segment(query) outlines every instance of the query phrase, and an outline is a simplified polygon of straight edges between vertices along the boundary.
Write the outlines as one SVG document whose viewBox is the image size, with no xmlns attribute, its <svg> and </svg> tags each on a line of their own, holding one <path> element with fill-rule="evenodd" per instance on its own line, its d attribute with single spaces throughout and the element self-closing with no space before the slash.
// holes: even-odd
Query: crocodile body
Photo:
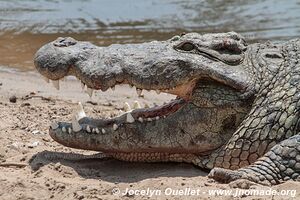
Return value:
<svg viewBox="0 0 300 200">
<path fill-rule="evenodd" d="M 209 176 L 219 181 L 228 182 L 242 178 L 264 184 L 276 184 L 290 179 L 299 180 L 300 166 L 299 104 L 300 60 L 300 40 L 295 39 L 281 44 L 247 44 L 244 38 L 235 32 L 203 35 L 192 33 L 174 37 L 170 40 L 128 45 L 113 45 L 106 47 L 98 47 L 86 42 L 80 42 L 70 38 L 60 38 L 42 47 L 35 56 L 36 69 L 44 76 L 55 81 L 69 75 L 75 76 L 89 88 L 104 91 L 118 84 L 127 84 L 135 86 L 139 94 L 142 89 L 164 92 L 177 95 L 176 100 L 160 107 L 131 110 L 113 119 L 94 119 L 87 117 L 78 117 L 71 123 L 61 122 L 50 125 L 50 134 L 53 139 L 64 145 L 75 148 L 100 151 L 119 160 L 154 162 L 174 161 L 192 163 L 203 168 L 213 169 Z"/>
</svg>

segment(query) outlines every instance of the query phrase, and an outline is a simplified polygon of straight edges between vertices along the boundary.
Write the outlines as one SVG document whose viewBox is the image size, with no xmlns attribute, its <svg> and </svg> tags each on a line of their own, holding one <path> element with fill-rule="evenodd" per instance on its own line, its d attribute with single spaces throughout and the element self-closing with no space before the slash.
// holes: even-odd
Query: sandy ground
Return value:
<svg viewBox="0 0 300 200">
<path fill-rule="evenodd" d="M 219 184 L 207 178 L 207 173 L 196 167 L 182 163 L 130 163 L 109 159 L 85 159 L 74 161 L 62 158 L 71 152 L 86 155 L 96 153 L 67 148 L 53 141 L 47 133 L 50 122 L 56 120 L 69 121 L 72 115 L 76 102 L 81 101 L 85 108 L 86 113 L 90 116 L 101 116 L 106 117 L 116 115 L 122 107 L 123 102 L 127 101 L 132 104 L 137 98 L 135 91 L 126 87 L 117 87 L 115 92 L 99 92 L 91 99 L 81 91 L 80 83 L 73 79 L 69 79 L 62 83 L 61 91 L 56 91 L 51 85 L 46 83 L 38 74 L 0 71 L 0 180 L 0 199 L 6 200 L 13 199 L 114 199 L 227 199 L 300 199 L 300 182 L 287 182 L 270 188 L 258 185 L 254 185 L 249 188 L 267 191 L 287 192 L 285 190 L 297 190 L 296 194 L 292 191 L 288 196 L 280 195 L 255 196 L 246 194 L 235 197 L 235 184 Z M 173 97 L 163 94 L 159 95 L 148 93 L 139 101 L 143 104 L 147 103 L 153 106 L 153 102 L 160 104 Z M 232 191 L 231 195 L 211 194 L 217 190 L 222 191 Z M 8 101 L 14 94 L 17 98 L 15 103 Z M 129 193 L 125 194 L 126 189 L 130 189 Z M 155 194 L 151 196 L 151 192 Z"/>
</svg>

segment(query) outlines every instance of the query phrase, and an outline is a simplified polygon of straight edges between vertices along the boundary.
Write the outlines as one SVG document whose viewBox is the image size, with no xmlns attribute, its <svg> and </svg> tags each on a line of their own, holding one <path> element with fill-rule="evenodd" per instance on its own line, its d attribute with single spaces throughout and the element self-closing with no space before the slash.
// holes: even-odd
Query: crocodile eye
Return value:
<svg viewBox="0 0 300 200">
<path fill-rule="evenodd" d="M 191 51 L 195 48 L 194 44 L 190 43 L 191 42 L 187 42 L 179 46 L 179 49 L 186 51 Z"/>
</svg>

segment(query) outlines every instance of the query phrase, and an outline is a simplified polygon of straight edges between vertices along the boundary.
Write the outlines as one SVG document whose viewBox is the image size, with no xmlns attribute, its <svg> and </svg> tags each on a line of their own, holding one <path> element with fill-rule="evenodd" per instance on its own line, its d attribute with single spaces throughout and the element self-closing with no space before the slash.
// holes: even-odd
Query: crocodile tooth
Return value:
<svg viewBox="0 0 300 200">
<path fill-rule="evenodd" d="M 85 85 L 82 81 L 81 83 L 81 87 L 83 91 L 85 89 Z"/>
<path fill-rule="evenodd" d="M 96 131 L 94 127 L 91 132 L 94 133 L 96 133 Z"/>
<path fill-rule="evenodd" d="M 89 125 L 87 125 L 86 130 L 87 132 L 91 133 L 91 129 Z"/>
<path fill-rule="evenodd" d="M 140 89 L 136 88 L 137 95 L 140 97 L 142 94 L 142 89 Z"/>
<path fill-rule="evenodd" d="M 71 134 L 72 132 L 72 130 L 70 126 L 68 129 L 68 133 Z"/>
<path fill-rule="evenodd" d="M 113 124 L 113 129 L 114 131 L 118 129 L 118 125 L 117 124 Z"/>
<path fill-rule="evenodd" d="M 72 128 L 74 132 L 78 132 L 82 130 L 82 127 L 78 122 L 75 116 L 74 118 L 73 116 L 72 121 Z"/>
<path fill-rule="evenodd" d="M 159 120 L 161 118 L 158 116 L 154 119 Z"/>
<path fill-rule="evenodd" d="M 125 112 L 127 112 L 131 110 L 131 108 L 128 102 L 125 102 L 123 108 Z"/>
<path fill-rule="evenodd" d="M 112 88 L 111 86 L 112 91 L 115 91 L 115 86 L 113 86 Z"/>
<path fill-rule="evenodd" d="M 156 93 L 159 94 L 162 92 L 160 90 L 156 90 Z"/>
<path fill-rule="evenodd" d="M 54 122 L 50 125 L 51 129 L 53 129 L 54 130 L 58 128 L 59 127 L 58 123 Z"/>
<path fill-rule="evenodd" d="M 44 80 L 48 83 L 50 82 L 49 78 L 42 76 Z"/>
<path fill-rule="evenodd" d="M 60 89 L 60 87 L 59 80 L 53 80 L 52 83 L 54 87 L 58 90 Z"/>
<path fill-rule="evenodd" d="M 101 88 L 101 91 L 104 92 L 108 90 L 108 88 Z"/>
<path fill-rule="evenodd" d="M 150 107 L 146 102 L 144 105 L 144 108 L 150 108 Z"/>
<path fill-rule="evenodd" d="M 64 132 L 68 132 L 67 131 L 66 127 L 62 127 L 62 131 Z"/>
<path fill-rule="evenodd" d="M 141 107 L 140 103 L 138 101 L 134 101 L 133 108 L 134 109 L 140 109 Z"/>
<path fill-rule="evenodd" d="M 97 128 L 95 128 L 96 133 L 99 134 L 100 132 L 101 131 Z"/>
<path fill-rule="evenodd" d="M 139 121 L 142 123 L 143 122 L 143 118 L 141 117 L 139 117 L 138 120 Z"/>
<path fill-rule="evenodd" d="M 147 121 L 152 121 L 152 119 L 151 118 L 147 118 Z"/>
<path fill-rule="evenodd" d="M 86 115 L 85 113 L 81 102 L 78 102 L 77 112 L 76 117 L 77 120 L 79 120 L 87 116 Z"/>
<path fill-rule="evenodd" d="M 126 117 L 126 121 L 127 123 L 131 123 L 135 122 L 135 120 L 132 115 L 131 113 L 127 113 Z"/>
<path fill-rule="evenodd" d="M 89 88 L 87 88 L 87 91 L 86 91 L 89 96 L 92 97 L 93 93 L 93 89 Z"/>
<path fill-rule="evenodd" d="M 105 129 L 102 128 L 101 131 L 104 135 L 106 133 Z"/>
</svg>

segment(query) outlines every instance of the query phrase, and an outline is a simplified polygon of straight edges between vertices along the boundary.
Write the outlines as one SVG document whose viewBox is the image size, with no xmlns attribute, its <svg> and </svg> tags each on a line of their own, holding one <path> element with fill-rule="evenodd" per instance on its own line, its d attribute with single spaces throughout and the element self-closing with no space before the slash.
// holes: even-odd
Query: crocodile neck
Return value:
<svg viewBox="0 0 300 200">
<path fill-rule="evenodd" d="M 297 109 L 300 99 L 298 94 L 299 88 L 298 84 L 300 80 L 298 60 L 300 60 L 299 47 L 299 40 L 294 40 L 281 45 L 274 45 L 270 43 L 253 45 L 249 48 L 249 52 L 246 63 L 251 63 L 253 74 L 255 78 L 255 84 L 256 96 L 251 110 L 246 117 L 227 144 L 212 154 L 213 159 L 203 164 L 210 169 L 214 166 L 226 168 L 235 169 L 246 166 L 254 162 L 276 144 L 298 133 L 299 129 L 299 110 Z"/>
</svg>

